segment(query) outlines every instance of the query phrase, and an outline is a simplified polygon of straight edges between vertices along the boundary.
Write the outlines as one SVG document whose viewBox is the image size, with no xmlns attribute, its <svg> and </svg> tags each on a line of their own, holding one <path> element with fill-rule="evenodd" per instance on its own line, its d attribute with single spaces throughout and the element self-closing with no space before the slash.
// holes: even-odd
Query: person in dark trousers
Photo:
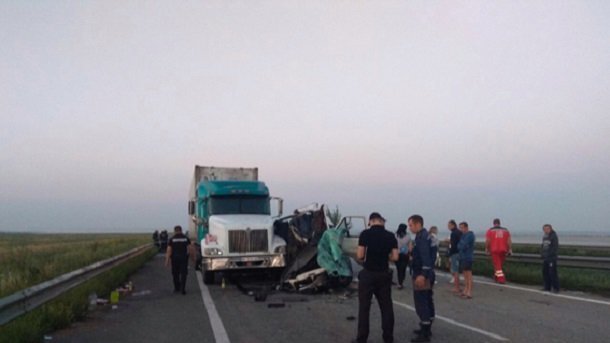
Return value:
<svg viewBox="0 0 610 343">
<path fill-rule="evenodd" d="M 398 289 L 402 289 L 404 286 L 404 281 L 406 277 L 406 269 L 408 265 L 409 261 L 409 256 L 411 248 L 411 241 L 410 237 L 407 232 L 407 224 L 401 223 L 398 227 L 396 234 L 396 238 L 398 243 L 399 255 L 398 259 L 395 263 L 396 265 L 397 273 Z"/>
<path fill-rule="evenodd" d="M 363 262 L 363 269 L 358 276 L 359 281 L 358 286 L 359 312 L 357 338 L 351 342 L 363 343 L 367 341 L 369 333 L 369 317 L 372 297 L 374 295 L 379 305 L 382 319 L 383 342 L 388 343 L 393 342 L 394 315 L 391 293 L 392 273 L 389 267 L 389 261 L 397 261 L 399 256 L 397 241 L 394 234 L 385 229 L 385 220 L 378 212 L 373 212 L 369 218 L 369 228 L 360 234 L 357 252 L 357 259 Z"/>
<path fill-rule="evenodd" d="M 424 223 L 423 217 L 419 215 L 413 215 L 408 220 L 409 230 L 415 235 L 414 246 L 412 252 L 412 261 L 411 268 L 413 284 L 414 301 L 416 312 L 420 320 L 420 330 L 413 330 L 416 335 L 410 342 L 429 342 L 431 334 L 432 318 L 434 312 L 433 307 L 431 285 L 431 281 L 433 273 L 433 260 L 431 250 L 431 245 L 427 230 L 423 227 Z"/>
<path fill-rule="evenodd" d="M 167 248 L 168 240 L 168 234 L 166 230 L 162 230 L 160 234 L 160 251 L 162 252 L 166 252 Z"/>
<path fill-rule="evenodd" d="M 173 238 L 169 239 L 165 260 L 165 266 L 168 268 L 171 262 L 171 266 L 174 288 L 174 293 L 181 292 L 183 295 L 186 294 L 185 289 L 188 267 L 188 258 L 194 254 L 190 254 L 191 244 L 190 240 L 183 234 L 181 226 L 175 226 Z"/>
<path fill-rule="evenodd" d="M 160 248 L 159 235 L 159 231 L 157 230 L 155 230 L 152 236 L 153 241 L 155 246 L 159 249 Z"/>
<path fill-rule="evenodd" d="M 542 268 L 544 283 L 544 291 L 552 291 L 556 293 L 559 292 L 559 282 L 557 268 L 558 247 L 559 249 L 558 236 L 550 224 L 545 224 L 543 227 L 544 234 L 541 249 L 541 256 L 543 260 L 543 270 Z"/>
<path fill-rule="evenodd" d="M 453 292 L 457 294 L 461 294 L 459 279 L 459 254 L 458 245 L 461 238 L 462 232 L 458 229 L 457 224 L 452 218 L 448 223 L 448 229 L 450 230 L 449 247 L 448 253 L 450 261 L 450 270 L 452 274 L 453 278 Z"/>
<path fill-rule="evenodd" d="M 432 267 L 430 274 L 430 296 L 428 297 L 429 301 L 429 307 L 431 312 L 430 316 L 431 318 L 431 322 L 433 322 L 435 318 L 435 308 L 433 300 L 433 293 L 434 285 L 436 282 L 436 276 L 434 268 L 437 262 L 438 256 L 438 237 L 437 239 L 438 232 L 438 228 L 432 225 L 428 231 L 428 239 L 430 243 L 430 251 L 432 262 L 433 269 Z"/>
</svg>

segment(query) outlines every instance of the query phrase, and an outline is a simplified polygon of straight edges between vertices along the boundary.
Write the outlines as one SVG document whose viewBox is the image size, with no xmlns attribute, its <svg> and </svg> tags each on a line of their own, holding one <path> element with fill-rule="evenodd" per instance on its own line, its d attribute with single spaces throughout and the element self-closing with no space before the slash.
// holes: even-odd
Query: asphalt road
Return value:
<svg viewBox="0 0 610 343">
<path fill-rule="evenodd" d="M 356 294 L 347 295 L 343 293 L 315 295 L 304 295 L 272 292 L 264 302 L 258 302 L 229 282 L 224 289 L 219 285 L 205 287 L 191 268 L 188 281 L 187 295 L 173 294 L 169 269 L 162 267 L 162 258 L 158 257 L 153 259 L 132 277 L 137 293 L 121 300 L 116 310 L 106 306 L 94 311 L 86 321 L 74 324 L 71 328 L 52 334 L 54 342 L 242 342 L 247 343 L 270 342 L 349 342 L 355 335 L 358 304 Z M 483 278 L 476 279 L 472 300 L 464 300 L 451 294 L 446 275 L 440 273 L 435 290 L 437 317 L 433 330 L 433 342 L 608 342 L 610 335 L 610 300 L 590 295 L 564 292 L 558 295 L 539 292 L 536 288 L 515 285 L 499 286 Z M 397 342 L 407 342 L 419 322 L 413 310 L 412 290 L 409 286 L 402 290 L 393 289 L 394 308 L 396 320 L 395 337 Z M 369 342 L 382 342 L 378 309 L 374 304 L 371 316 L 371 334 Z"/>
</svg>

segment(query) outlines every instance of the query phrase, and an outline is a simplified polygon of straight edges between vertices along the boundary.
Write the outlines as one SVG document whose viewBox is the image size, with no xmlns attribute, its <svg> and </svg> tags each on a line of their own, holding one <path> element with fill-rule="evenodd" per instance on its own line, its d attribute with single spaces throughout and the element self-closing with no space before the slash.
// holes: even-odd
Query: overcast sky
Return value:
<svg viewBox="0 0 610 343">
<path fill-rule="evenodd" d="M 386 216 L 391 230 L 413 213 L 423 214 L 427 225 L 444 226 L 448 219 L 468 220 L 476 231 L 484 228 L 497 216 L 512 230 L 539 232 L 542 223 L 550 222 L 560 230 L 607 230 L 610 208 L 610 1 L 368 1 L 191 1 L 0 1 L 0 6 L 0 230 L 56 230 L 147 229 L 187 223 L 188 186 L 194 165 L 257 166 L 274 195 L 285 198 L 287 210 L 312 202 L 337 204 L 344 214 L 367 214 L 376 209 Z"/>
</svg>

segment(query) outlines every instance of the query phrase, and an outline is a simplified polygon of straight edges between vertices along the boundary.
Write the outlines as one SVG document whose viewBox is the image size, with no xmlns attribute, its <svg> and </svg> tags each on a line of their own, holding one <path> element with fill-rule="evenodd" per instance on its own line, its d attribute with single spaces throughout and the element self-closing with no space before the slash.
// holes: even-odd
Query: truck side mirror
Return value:
<svg viewBox="0 0 610 343">
<path fill-rule="evenodd" d="M 276 217 L 282 217 L 283 213 L 283 199 L 278 197 L 271 197 L 270 201 L 277 201 L 278 203 L 278 208 L 277 206 L 278 213 Z"/>
<path fill-rule="evenodd" d="M 194 215 L 195 213 L 195 202 L 193 201 L 189 201 L 188 204 L 188 214 L 190 215 Z"/>
</svg>

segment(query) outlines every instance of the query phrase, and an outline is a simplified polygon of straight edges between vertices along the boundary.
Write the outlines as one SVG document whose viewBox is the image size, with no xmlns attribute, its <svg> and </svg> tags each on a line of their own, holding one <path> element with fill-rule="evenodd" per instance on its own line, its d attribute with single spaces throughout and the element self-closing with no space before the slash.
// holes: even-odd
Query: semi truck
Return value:
<svg viewBox="0 0 610 343">
<path fill-rule="evenodd" d="M 188 207 L 189 221 L 189 234 L 198 247 L 198 261 L 202 271 L 204 283 L 209 284 L 214 283 L 216 272 L 281 269 L 285 267 L 286 242 L 280 237 L 274 234 L 274 220 L 282 216 L 283 199 L 270 196 L 269 190 L 265 183 L 258 180 L 258 168 L 228 168 L 196 165 L 190 187 Z M 272 202 L 276 202 L 275 215 L 271 213 Z"/>
</svg>

